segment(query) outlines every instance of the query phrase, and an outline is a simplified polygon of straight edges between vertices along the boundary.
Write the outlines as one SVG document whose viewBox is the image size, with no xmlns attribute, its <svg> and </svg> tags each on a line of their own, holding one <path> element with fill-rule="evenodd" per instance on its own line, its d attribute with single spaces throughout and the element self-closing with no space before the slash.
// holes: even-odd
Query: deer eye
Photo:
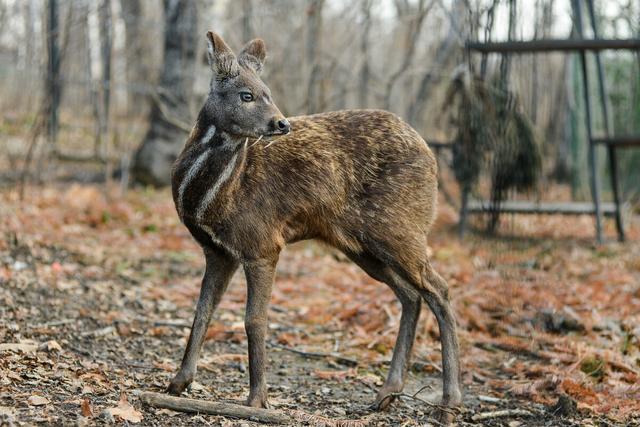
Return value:
<svg viewBox="0 0 640 427">
<path fill-rule="evenodd" d="M 240 96 L 242 101 L 245 102 L 250 102 L 254 101 L 254 99 L 253 95 L 249 92 L 240 92 Z"/>
</svg>

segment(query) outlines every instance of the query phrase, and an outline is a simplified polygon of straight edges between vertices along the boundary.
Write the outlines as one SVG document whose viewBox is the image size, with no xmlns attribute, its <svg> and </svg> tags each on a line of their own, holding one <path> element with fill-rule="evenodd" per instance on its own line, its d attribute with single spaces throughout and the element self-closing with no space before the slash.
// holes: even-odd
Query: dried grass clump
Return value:
<svg viewBox="0 0 640 427">
<path fill-rule="evenodd" d="M 474 76 L 466 68 L 456 71 L 449 85 L 445 99 L 444 111 L 449 113 L 451 122 L 456 129 L 453 150 L 453 165 L 456 178 L 464 191 L 472 191 L 484 171 L 491 177 L 491 214 L 488 229 L 493 230 L 498 222 L 501 203 L 505 200 L 509 190 L 528 191 L 536 187 L 541 173 L 542 159 L 540 144 L 533 125 L 522 109 L 518 97 L 511 92 L 500 89 L 497 84 L 488 83 Z"/>
</svg>

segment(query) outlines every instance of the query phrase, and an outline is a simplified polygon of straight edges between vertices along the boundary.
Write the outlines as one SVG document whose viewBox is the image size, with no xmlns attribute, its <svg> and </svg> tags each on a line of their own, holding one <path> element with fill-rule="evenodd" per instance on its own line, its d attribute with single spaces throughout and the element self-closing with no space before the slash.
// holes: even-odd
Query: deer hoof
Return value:
<svg viewBox="0 0 640 427">
<path fill-rule="evenodd" d="M 377 397 L 375 401 L 370 405 L 369 409 L 375 411 L 383 411 L 387 409 L 395 399 L 395 396 L 384 396 L 380 397 Z"/>
<path fill-rule="evenodd" d="M 455 419 L 455 415 L 452 409 L 448 408 L 439 408 L 434 410 L 433 414 L 433 418 L 441 425 L 448 426 L 452 424 Z"/>
<path fill-rule="evenodd" d="M 266 393 L 259 393 L 261 394 L 251 395 L 251 393 L 246 402 L 246 406 L 257 408 L 264 408 L 269 410 L 270 406 L 266 397 Z"/>
<path fill-rule="evenodd" d="M 441 424 L 446 426 L 450 425 L 455 421 L 456 415 L 459 411 L 459 406 L 461 402 L 461 397 L 456 399 L 448 400 L 443 400 L 437 408 L 436 408 L 432 414 L 436 421 Z"/>
<path fill-rule="evenodd" d="M 168 393 L 175 396 L 179 396 L 191 383 L 193 380 L 193 376 L 187 376 L 182 374 L 180 371 L 174 378 L 171 382 L 167 389 Z"/>
<path fill-rule="evenodd" d="M 386 384 L 380 389 L 374 402 L 370 407 L 373 410 L 378 411 L 382 411 L 387 409 L 396 398 L 395 394 L 401 392 L 404 386 L 400 383 L 398 384 L 394 384 L 388 385 Z"/>
</svg>

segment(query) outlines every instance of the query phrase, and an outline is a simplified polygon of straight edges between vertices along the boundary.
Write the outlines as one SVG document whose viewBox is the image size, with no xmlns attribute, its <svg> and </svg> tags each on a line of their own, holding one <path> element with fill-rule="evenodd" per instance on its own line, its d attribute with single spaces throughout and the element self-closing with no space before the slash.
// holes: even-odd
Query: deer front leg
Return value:
<svg viewBox="0 0 640 427">
<path fill-rule="evenodd" d="M 268 307 L 275 273 L 275 267 L 277 260 L 261 260 L 244 265 L 247 282 L 247 299 L 245 319 L 245 328 L 248 339 L 250 389 L 247 406 L 268 408 L 267 396 L 267 388 L 264 374 L 266 359 L 265 339 L 268 325 L 267 320 Z"/>
<path fill-rule="evenodd" d="M 173 395 L 180 395 L 193 380 L 197 369 L 197 362 L 200 350 L 213 312 L 219 303 L 228 286 L 230 279 L 238 266 L 237 262 L 221 251 L 213 249 L 205 249 L 206 266 L 194 320 L 187 345 L 179 371 L 170 384 L 167 391 Z"/>
</svg>

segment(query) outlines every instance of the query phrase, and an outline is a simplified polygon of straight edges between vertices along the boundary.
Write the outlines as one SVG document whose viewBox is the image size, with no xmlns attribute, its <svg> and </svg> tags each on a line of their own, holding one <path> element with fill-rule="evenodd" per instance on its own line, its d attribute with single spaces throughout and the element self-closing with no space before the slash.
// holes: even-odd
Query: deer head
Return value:
<svg viewBox="0 0 640 427">
<path fill-rule="evenodd" d="M 290 130 L 290 125 L 273 101 L 270 90 L 260 78 L 266 55 L 266 49 L 264 41 L 260 39 L 255 39 L 247 43 L 237 57 L 220 36 L 212 32 L 207 32 L 209 63 L 213 74 L 205 107 L 206 113 L 217 129 L 237 137 L 255 137 L 287 134 Z"/>
</svg>

